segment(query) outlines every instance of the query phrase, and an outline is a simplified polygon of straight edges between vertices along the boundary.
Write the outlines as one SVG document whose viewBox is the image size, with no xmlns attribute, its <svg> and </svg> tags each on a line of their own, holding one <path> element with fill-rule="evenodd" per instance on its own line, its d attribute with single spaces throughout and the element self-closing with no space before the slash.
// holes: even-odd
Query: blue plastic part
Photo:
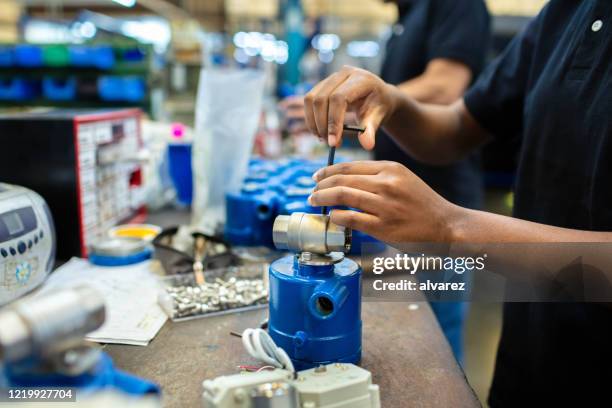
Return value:
<svg viewBox="0 0 612 408">
<path fill-rule="evenodd" d="M 25 67 L 40 67 L 44 65 L 43 56 L 43 50 L 40 46 L 28 44 L 18 44 L 14 46 L 14 56 L 16 64 L 17 65 Z"/>
<path fill-rule="evenodd" d="M 110 357 L 103 352 L 100 359 L 95 367 L 90 372 L 76 376 L 72 376 L 56 373 L 46 373 L 38 370 L 38 365 L 31 361 L 20 362 L 6 365 L 3 372 L 4 379 L 9 387 L 64 387 L 77 388 L 79 397 L 106 389 L 111 388 L 133 395 L 160 394 L 161 390 L 157 384 L 116 369 Z"/>
<path fill-rule="evenodd" d="M 192 145 L 187 143 L 182 144 L 168 144 L 168 157 L 169 173 L 177 194 L 177 199 L 180 204 L 188 206 L 192 204 L 193 192 L 192 155 Z"/>
<path fill-rule="evenodd" d="M 264 246 L 273 247 L 272 236 L 272 228 L 275 217 L 278 212 L 277 209 L 278 202 L 276 193 L 269 190 L 265 190 L 262 185 L 252 183 L 244 186 L 242 190 L 236 194 L 231 193 L 226 195 L 226 213 L 227 217 L 224 231 L 225 239 L 235 245 L 246 246 L 259 245 Z"/>
<path fill-rule="evenodd" d="M 18 101 L 29 100 L 35 98 L 37 93 L 37 89 L 34 82 L 25 79 L 17 78 L 12 78 L 10 79 L 0 79 L 0 100 Z"/>
<path fill-rule="evenodd" d="M 70 65 L 77 67 L 92 67 L 104 70 L 110 69 L 114 67 L 116 62 L 113 48 L 111 46 L 103 45 L 90 46 L 86 45 L 69 46 Z"/>
<path fill-rule="evenodd" d="M 144 51 L 139 48 L 129 48 L 125 50 L 124 50 L 122 54 L 122 59 L 124 62 L 131 63 L 139 63 L 145 60 L 146 55 Z"/>
<path fill-rule="evenodd" d="M 311 266 L 298 264 L 296 256 L 287 256 L 272 263 L 269 272 L 270 295 L 269 312 L 269 332 L 276 344 L 287 352 L 297 370 L 301 370 L 335 362 L 359 363 L 361 356 L 362 323 L 361 318 L 361 267 L 355 262 L 347 258 L 335 265 Z"/>
<path fill-rule="evenodd" d="M 76 99 L 77 85 L 76 77 L 61 79 L 50 77 L 44 77 L 42 83 L 43 96 L 47 99 L 57 101 L 70 101 Z"/>
<path fill-rule="evenodd" d="M 275 161 L 257 158 L 250 161 L 248 172 L 240 192 L 226 194 L 226 213 L 225 236 L 226 240 L 234 245 L 249 246 L 267 246 L 274 249 L 272 238 L 272 228 L 273 222 L 277 215 L 288 215 L 295 212 L 319 213 L 321 208 L 308 206 L 307 199 L 315 185 L 311 175 L 316 171 L 327 164 L 322 160 L 316 161 L 301 159 L 287 159 Z M 351 254 L 361 254 L 361 242 L 369 244 L 368 249 L 372 250 L 373 244 L 378 244 L 384 251 L 384 244 L 365 234 L 354 230 L 353 235 Z"/>
<path fill-rule="evenodd" d="M 0 46 L 0 67 L 11 67 L 15 64 L 15 60 L 13 50 L 13 48 L 9 46 Z"/>
<path fill-rule="evenodd" d="M 136 76 L 120 77 L 122 76 L 103 76 L 98 79 L 98 89 L 99 95 L 102 100 L 109 101 L 140 102 L 146 97 L 146 84 L 143 78 Z"/>
<path fill-rule="evenodd" d="M 151 258 L 152 254 L 151 249 L 148 249 L 132 255 L 126 256 L 112 256 L 100 255 L 93 253 L 89 254 L 88 258 L 91 263 L 100 266 L 123 266 L 135 264 Z"/>
</svg>

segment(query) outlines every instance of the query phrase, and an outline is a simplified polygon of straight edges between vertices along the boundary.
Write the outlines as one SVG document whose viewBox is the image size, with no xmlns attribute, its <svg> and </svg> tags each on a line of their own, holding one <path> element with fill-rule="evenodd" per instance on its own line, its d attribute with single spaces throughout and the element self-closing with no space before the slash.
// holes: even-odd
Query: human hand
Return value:
<svg viewBox="0 0 612 408">
<path fill-rule="evenodd" d="M 327 141 L 330 146 L 341 146 L 342 132 L 346 112 L 354 112 L 360 124 L 365 127 L 365 131 L 359 134 L 359 141 L 365 149 L 370 150 L 374 147 L 376 130 L 382 123 L 395 109 L 394 92 L 395 88 L 388 84 L 367 70 L 346 66 L 318 84 L 305 96 L 304 103 L 305 120 L 309 129 L 320 138 Z"/>
<path fill-rule="evenodd" d="M 333 223 L 361 231 L 387 243 L 430 242 L 450 242 L 452 238 L 451 226 L 463 208 L 454 205 L 444 199 L 413 173 L 399 163 L 386 161 L 360 161 L 342 163 L 320 169 L 313 177 L 318 184 L 307 202 L 314 206 L 347 206 L 362 211 L 346 210 L 332 210 L 330 219 Z"/>
</svg>

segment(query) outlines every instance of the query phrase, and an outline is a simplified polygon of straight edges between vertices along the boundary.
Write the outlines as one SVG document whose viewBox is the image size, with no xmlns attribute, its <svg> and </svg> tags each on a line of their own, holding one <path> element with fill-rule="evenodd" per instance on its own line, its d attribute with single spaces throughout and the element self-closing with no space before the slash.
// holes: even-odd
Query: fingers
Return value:
<svg viewBox="0 0 612 408">
<path fill-rule="evenodd" d="M 288 120 L 300 120 L 304 121 L 305 115 L 303 108 L 299 109 L 291 109 L 285 112 L 285 119 Z"/>
<path fill-rule="evenodd" d="M 289 96 L 282 100 L 279 104 L 280 108 L 284 110 L 295 109 L 303 109 L 304 107 L 304 97 L 299 95 L 291 95 L 293 96 Z"/>
<path fill-rule="evenodd" d="M 350 76 L 333 90 L 328 97 L 329 101 L 328 110 L 328 135 L 331 145 L 339 146 L 341 141 L 346 110 L 355 101 L 366 96 L 370 92 L 372 88 L 370 83 L 358 74 L 355 74 Z"/>
<path fill-rule="evenodd" d="M 318 182 L 322 181 L 324 179 L 338 174 L 351 175 L 371 175 L 378 174 L 383 169 L 386 164 L 385 162 L 375 161 L 357 161 L 355 162 L 350 162 L 340 163 L 322 168 L 313 174 L 313 179 Z"/>
<path fill-rule="evenodd" d="M 361 145 L 367 150 L 372 150 L 375 145 L 375 138 L 377 129 L 380 127 L 385 116 L 385 112 L 381 106 L 373 101 L 369 100 L 374 98 L 370 94 L 366 99 L 362 107 L 362 124 L 365 128 L 365 131 L 359 134 L 359 140 Z"/>
<path fill-rule="evenodd" d="M 327 140 L 331 146 L 331 141 L 328 140 L 328 123 L 329 97 L 333 90 L 348 78 L 349 74 L 349 70 L 342 70 L 337 72 L 318 84 L 304 98 L 307 123 L 312 132 L 319 136 L 322 140 Z M 334 143 L 338 141 L 334 138 Z"/>
<path fill-rule="evenodd" d="M 317 184 L 314 191 L 322 190 L 339 186 L 349 187 L 374 193 L 376 194 L 384 188 L 381 184 L 378 178 L 373 175 L 347 175 L 337 174 L 324 179 Z"/>
<path fill-rule="evenodd" d="M 351 210 L 337 210 L 335 209 L 331 211 L 330 220 L 335 224 L 343 226 L 352 229 L 361 231 L 366 233 L 370 233 L 376 230 L 376 226 L 378 225 L 378 218 L 374 215 Z"/>
<path fill-rule="evenodd" d="M 345 206 L 355 208 L 370 213 L 375 214 L 379 212 L 384 204 L 379 196 L 370 192 L 343 186 L 339 186 L 313 192 L 308 199 L 308 203 L 312 206 Z"/>
</svg>

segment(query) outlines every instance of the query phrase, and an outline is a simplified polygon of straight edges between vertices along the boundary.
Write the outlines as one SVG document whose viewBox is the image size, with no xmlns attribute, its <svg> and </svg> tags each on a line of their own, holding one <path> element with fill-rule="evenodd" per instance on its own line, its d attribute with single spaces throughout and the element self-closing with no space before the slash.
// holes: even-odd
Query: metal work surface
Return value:
<svg viewBox="0 0 612 408">
<path fill-rule="evenodd" d="M 386 408 L 407 407 L 476 407 L 480 405 L 457 364 L 447 343 L 427 303 L 419 303 L 418 310 L 412 310 L 407 303 L 387 302 L 364 302 L 362 315 L 363 321 L 363 356 L 361 365 L 372 372 L 374 383 L 380 386 L 382 406 Z M 238 364 L 255 363 L 244 350 L 240 340 L 229 335 L 230 330 L 240 332 L 247 327 L 257 327 L 267 314 L 267 310 L 257 310 L 243 313 L 199 319 L 175 323 L 168 321 L 154 340 L 146 347 L 118 345 L 109 345 L 104 348 L 113 358 L 117 367 L 161 384 L 165 407 L 201 407 L 202 381 L 221 375 L 236 373 Z"/>
</svg>

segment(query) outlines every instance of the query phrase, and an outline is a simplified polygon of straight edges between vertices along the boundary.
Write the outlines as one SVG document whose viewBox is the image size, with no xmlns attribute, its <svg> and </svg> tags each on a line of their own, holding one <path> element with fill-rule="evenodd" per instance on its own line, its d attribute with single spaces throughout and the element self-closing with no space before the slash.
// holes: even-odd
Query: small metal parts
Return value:
<svg viewBox="0 0 612 408">
<path fill-rule="evenodd" d="M 325 215 L 302 213 L 294 213 L 290 215 L 281 215 L 276 218 L 273 228 L 273 238 L 275 246 L 279 249 L 283 249 L 295 252 L 309 252 L 315 254 L 327 254 L 331 252 L 346 252 L 350 251 L 351 239 L 351 230 L 342 226 L 337 225 L 330 222 L 329 216 Z"/>
<path fill-rule="evenodd" d="M 268 292 L 262 279 L 244 279 L 233 277 L 226 280 L 217 277 L 213 282 L 205 282 L 201 284 L 169 286 L 165 289 L 171 300 L 171 310 L 167 310 L 172 319 L 185 318 L 233 309 L 243 308 L 267 303 Z"/>
</svg>

